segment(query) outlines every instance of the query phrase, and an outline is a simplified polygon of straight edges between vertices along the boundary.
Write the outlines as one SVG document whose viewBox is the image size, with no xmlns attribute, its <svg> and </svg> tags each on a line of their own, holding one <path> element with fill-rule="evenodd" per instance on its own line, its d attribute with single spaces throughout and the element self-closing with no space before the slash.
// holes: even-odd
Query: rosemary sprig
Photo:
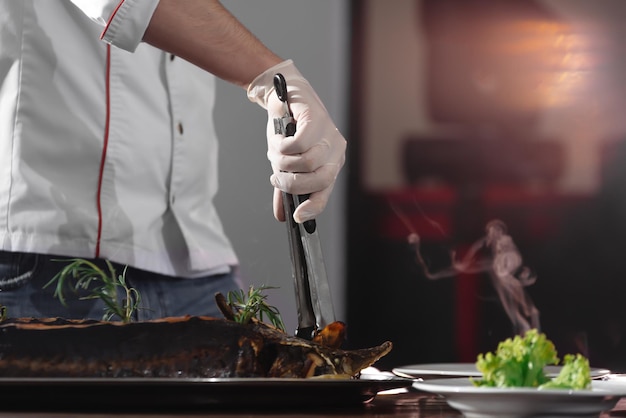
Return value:
<svg viewBox="0 0 626 418">
<path fill-rule="evenodd" d="M 285 326 L 277 308 L 266 303 L 267 295 L 262 293 L 268 289 L 276 288 L 264 285 L 256 289 L 252 286 L 250 286 L 247 293 L 242 289 L 235 291 L 230 291 L 227 296 L 227 301 L 233 311 L 235 321 L 243 324 L 247 324 L 254 318 L 264 322 L 266 316 L 274 327 L 285 332 Z"/>
<path fill-rule="evenodd" d="M 119 276 L 110 260 L 105 260 L 107 270 L 103 269 L 91 261 L 77 258 L 72 260 L 43 287 L 45 288 L 56 282 L 54 294 L 64 306 L 68 306 L 64 292 L 66 288 L 76 293 L 84 291 L 90 292 L 85 296 L 80 297 L 81 300 L 94 299 L 101 299 L 105 305 L 104 312 L 102 319 L 107 321 L 116 316 L 126 323 L 131 322 L 133 313 L 140 307 L 141 296 L 135 288 L 129 287 L 126 281 L 126 266 Z M 119 288 L 123 293 L 122 298 L 117 297 Z"/>
</svg>

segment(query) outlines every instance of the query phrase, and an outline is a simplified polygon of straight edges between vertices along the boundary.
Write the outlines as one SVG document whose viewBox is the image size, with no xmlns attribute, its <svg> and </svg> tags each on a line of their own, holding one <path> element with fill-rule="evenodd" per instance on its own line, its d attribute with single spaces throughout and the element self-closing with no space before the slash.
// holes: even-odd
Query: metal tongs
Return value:
<svg viewBox="0 0 626 418">
<path fill-rule="evenodd" d="M 335 315 L 325 266 L 317 229 L 317 224 L 315 219 L 299 224 L 294 221 L 293 214 L 298 205 L 307 199 L 309 195 L 293 195 L 282 191 L 283 203 L 288 233 L 298 317 L 298 326 L 295 335 L 308 340 L 312 339 L 318 331 L 335 321 Z M 296 123 L 289 105 L 286 81 L 283 75 L 278 72 L 273 79 L 277 96 L 284 106 L 283 117 L 273 119 L 275 133 L 293 137 L 296 131 Z"/>
</svg>

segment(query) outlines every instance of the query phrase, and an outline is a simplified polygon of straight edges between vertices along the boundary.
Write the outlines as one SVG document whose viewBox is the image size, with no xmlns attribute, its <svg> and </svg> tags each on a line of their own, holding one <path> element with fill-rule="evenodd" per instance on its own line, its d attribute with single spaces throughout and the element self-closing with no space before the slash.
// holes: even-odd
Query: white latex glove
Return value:
<svg viewBox="0 0 626 418">
<path fill-rule="evenodd" d="M 310 194 L 309 199 L 299 205 L 293 216 L 296 222 L 301 223 L 314 218 L 324 210 L 334 186 L 335 180 L 345 161 L 346 140 L 337 129 L 323 104 L 309 83 L 298 71 L 291 60 L 287 60 L 267 70 L 256 78 L 248 87 L 248 98 L 268 111 L 267 137 L 268 145 L 268 156 L 273 172 L 269 180 L 274 188 L 273 208 L 275 217 L 280 221 L 285 221 L 281 191 L 293 194 Z M 288 91 L 288 101 L 296 123 L 296 132 L 293 138 L 274 133 L 274 118 L 282 117 L 284 113 L 284 106 L 275 93 L 273 79 L 276 73 L 281 73 L 285 78 Z"/>
</svg>

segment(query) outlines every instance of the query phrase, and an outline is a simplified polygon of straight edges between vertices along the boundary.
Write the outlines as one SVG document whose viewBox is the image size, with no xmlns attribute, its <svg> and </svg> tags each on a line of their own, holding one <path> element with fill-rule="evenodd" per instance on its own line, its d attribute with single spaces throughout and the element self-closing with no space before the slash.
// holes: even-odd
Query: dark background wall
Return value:
<svg viewBox="0 0 626 418">
<path fill-rule="evenodd" d="M 525 263 L 538 278 L 523 290 L 526 308 L 534 305 L 540 313 L 540 327 L 557 345 L 558 353 L 581 352 L 590 358 L 592 366 L 626 370 L 626 264 L 623 257 L 626 241 L 626 153 L 624 120 L 624 33 L 619 19 L 626 14 L 623 1 L 435 0 L 385 2 L 384 6 L 374 1 L 352 1 L 353 31 L 351 133 L 348 220 L 348 316 L 350 344 L 355 347 L 394 341 L 394 351 L 380 363 L 382 367 L 431 362 L 474 361 L 478 353 L 494 349 L 497 342 L 516 333 L 489 271 L 452 274 L 440 280 L 429 280 L 408 238 L 412 232 L 420 235 L 421 253 L 430 272 L 451 267 L 451 250 L 461 256 L 485 234 L 485 225 L 495 218 L 504 222 Z M 483 250 L 480 255 L 489 262 L 492 253 Z"/>
</svg>

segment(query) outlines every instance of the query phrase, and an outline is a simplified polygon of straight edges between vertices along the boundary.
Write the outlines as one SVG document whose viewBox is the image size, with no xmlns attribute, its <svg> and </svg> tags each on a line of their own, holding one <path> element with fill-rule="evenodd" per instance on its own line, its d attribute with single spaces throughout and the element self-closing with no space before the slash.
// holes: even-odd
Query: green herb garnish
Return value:
<svg viewBox="0 0 626 418">
<path fill-rule="evenodd" d="M 70 264 L 66 266 L 47 283 L 44 288 L 49 286 L 56 282 L 56 286 L 54 294 L 64 306 L 67 306 L 64 290 L 69 289 L 75 293 L 88 292 L 86 296 L 79 297 L 81 300 L 94 299 L 101 299 L 105 305 L 104 313 L 102 319 L 108 321 L 116 316 L 126 323 L 131 322 L 133 313 L 138 309 L 141 301 L 140 293 L 134 288 L 129 287 L 126 281 L 126 273 L 127 267 L 124 267 L 122 274 L 118 275 L 111 261 L 105 260 L 107 269 L 103 269 L 91 261 L 83 259 L 72 259 Z M 121 297 L 117 294 L 120 289 L 123 293 Z"/>
<path fill-rule="evenodd" d="M 227 296 L 227 302 L 233 311 L 235 321 L 242 324 L 248 324 L 254 318 L 263 322 L 266 316 L 272 325 L 278 329 L 285 331 L 285 326 L 277 308 L 266 303 L 267 295 L 263 295 L 263 291 L 275 288 L 264 285 L 256 289 L 252 286 L 250 286 L 247 293 L 241 289 L 237 291 L 230 291 Z"/>
</svg>

